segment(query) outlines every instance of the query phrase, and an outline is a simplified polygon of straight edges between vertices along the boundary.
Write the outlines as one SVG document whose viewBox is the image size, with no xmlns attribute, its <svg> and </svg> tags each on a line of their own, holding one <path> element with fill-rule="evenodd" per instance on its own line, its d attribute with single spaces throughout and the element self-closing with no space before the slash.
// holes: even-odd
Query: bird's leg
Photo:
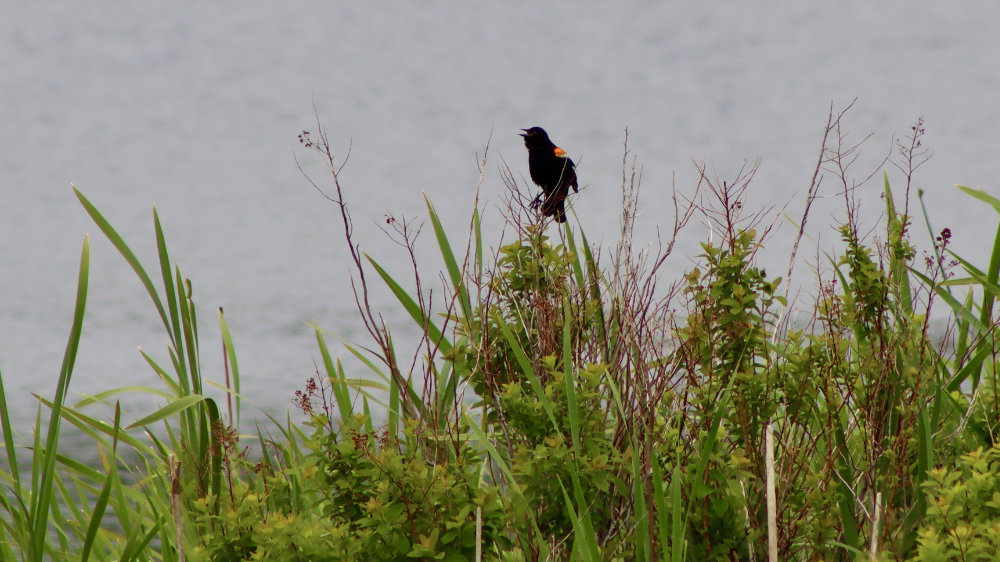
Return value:
<svg viewBox="0 0 1000 562">
<path fill-rule="evenodd" d="M 530 206 L 533 209 L 537 209 L 542 202 L 543 194 L 544 193 L 539 193 L 533 201 Z"/>
</svg>

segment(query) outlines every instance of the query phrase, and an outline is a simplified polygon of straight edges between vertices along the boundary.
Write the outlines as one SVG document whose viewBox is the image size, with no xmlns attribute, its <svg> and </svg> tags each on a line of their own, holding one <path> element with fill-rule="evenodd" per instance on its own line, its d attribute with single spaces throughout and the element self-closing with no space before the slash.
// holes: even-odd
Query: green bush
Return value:
<svg viewBox="0 0 1000 562">
<path fill-rule="evenodd" d="M 69 405 L 67 395 L 84 318 L 90 245 L 83 245 L 76 312 L 57 391 L 40 405 L 49 412 L 47 429 L 39 420 L 29 449 L 16 444 L 0 383 L 0 408 L 7 459 L 0 502 L 0 560 L 123 559 L 295 560 L 765 560 L 772 539 L 779 559 L 984 559 L 997 549 L 1000 507 L 996 346 L 995 299 L 1000 293 L 1000 232 L 987 267 L 981 269 L 949 251 L 950 230 L 941 231 L 921 262 L 912 239 L 909 187 L 922 128 L 917 124 L 909 148 L 902 147 L 906 187 L 901 209 L 884 175 L 885 224 L 880 237 L 863 235 L 851 200 L 850 151 L 825 146 L 821 163 L 844 187 L 846 220 L 839 230 L 844 249 L 816 264 L 816 295 L 788 303 L 788 280 L 769 276 L 756 262 L 757 251 L 770 240 L 765 212 L 746 215 L 745 197 L 752 170 L 721 184 L 704 173 L 658 248 L 632 245 L 638 171 L 624 162 L 622 238 L 616 247 L 591 246 L 582 230 L 541 223 L 518 179 L 506 172 L 509 224 L 517 234 L 490 255 L 484 249 L 479 210 L 473 210 L 465 254 L 458 257 L 431 202 L 427 213 L 444 265 L 433 300 L 415 256 L 417 225 L 390 217 L 386 228 L 413 261 L 413 281 L 404 284 L 358 248 L 332 150 L 324 133 L 301 140 L 329 164 L 335 207 L 343 221 L 361 319 L 371 340 L 346 347 L 368 370 L 350 378 L 316 327 L 320 370 L 294 398 L 306 421 L 274 423 L 252 436 L 240 435 L 240 377 L 235 346 L 221 312 L 228 408 L 204 393 L 193 287 L 170 260 L 159 218 L 153 213 L 160 273 L 156 283 L 124 241 L 84 195 L 76 193 L 89 214 L 136 272 L 165 328 L 168 360 L 143 353 L 160 386 L 112 389 Z M 107 422 L 87 413 L 89 406 L 137 389 L 157 396 L 165 405 L 132 423 Z M 416 326 L 417 348 L 402 352 L 368 297 L 382 282 Z M 673 242 L 694 215 L 713 232 L 694 263 L 672 259 Z M 59 444 L 63 422 L 93 440 L 103 456 L 100 470 L 75 460 Z M 932 312 L 948 311 L 946 343 L 930 337 Z M 774 470 L 776 510 L 767 507 L 769 469 Z M 1000 210 L 1000 200 L 962 187 L 964 192 Z M 768 466 L 767 429 L 773 429 L 775 462 Z M 688 266 L 668 281 L 667 266 Z"/>
<path fill-rule="evenodd" d="M 929 471 L 927 479 L 921 484 L 927 499 L 927 514 L 918 532 L 918 549 L 912 559 L 922 561 L 955 560 L 987 560 L 995 558 L 1000 549 L 1000 445 L 984 450 L 980 448 L 961 456 L 954 466 L 936 468 Z"/>
<path fill-rule="evenodd" d="M 333 422 L 323 412 L 331 408 L 321 384 L 311 380 L 297 402 L 307 412 L 313 432 L 303 443 L 309 451 L 298 456 L 292 466 L 252 464 L 233 446 L 228 451 L 224 480 L 229 490 L 217 496 L 209 495 L 193 501 L 192 517 L 202 536 L 194 551 L 201 558 L 216 560 L 396 560 L 410 558 L 434 560 L 469 560 L 476 549 L 510 543 L 503 534 L 506 522 L 497 487 L 480 484 L 479 455 L 463 443 L 448 443 L 444 461 L 430 449 L 441 445 L 418 437 L 420 430 L 414 421 L 406 422 L 402 436 L 393 436 L 384 429 L 372 431 L 361 414 Z"/>
</svg>

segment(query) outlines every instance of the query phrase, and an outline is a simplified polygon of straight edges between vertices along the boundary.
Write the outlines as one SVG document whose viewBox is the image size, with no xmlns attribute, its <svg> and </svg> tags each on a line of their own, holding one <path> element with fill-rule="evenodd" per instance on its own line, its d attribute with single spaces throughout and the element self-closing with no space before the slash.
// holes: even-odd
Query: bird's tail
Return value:
<svg viewBox="0 0 1000 562">
<path fill-rule="evenodd" d="M 541 206 L 542 215 L 553 217 L 557 222 L 562 223 L 567 222 L 564 204 L 565 198 L 553 195 L 544 201 Z"/>
</svg>

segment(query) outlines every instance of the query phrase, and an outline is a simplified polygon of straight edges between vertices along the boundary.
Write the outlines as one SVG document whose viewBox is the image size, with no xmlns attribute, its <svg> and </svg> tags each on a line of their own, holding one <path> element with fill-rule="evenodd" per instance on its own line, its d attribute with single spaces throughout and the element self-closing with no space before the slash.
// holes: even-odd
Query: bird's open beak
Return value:
<svg viewBox="0 0 1000 562">
<path fill-rule="evenodd" d="M 520 129 L 525 133 L 518 135 L 525 138 L 529 135 L 528 134 L 529 129 Z"/>
</svg>

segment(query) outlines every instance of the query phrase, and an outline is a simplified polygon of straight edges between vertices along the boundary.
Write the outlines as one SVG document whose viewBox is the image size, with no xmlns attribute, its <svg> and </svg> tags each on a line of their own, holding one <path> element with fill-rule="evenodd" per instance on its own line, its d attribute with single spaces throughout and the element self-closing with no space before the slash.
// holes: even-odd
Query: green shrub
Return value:
<svg viewBox="0 0 1000 562">
<path fill-rule="evenodd" d="M 882 238 L 861 234 L 847 171 L 855 149 L 825 146 L 821 163 L 843 186 L 846 220 L 839 230 L 844 249 L 817 268 L 816 294 L 788 309 L 787 280 L 771 277 L 756 263 L 757 251 L 770 240 L 763 213 L 744 215 L 750 169 L 729 183 L 702 177 L 687 206 L 680 205 L 670 238 L 654 250 L 632 247 L 638 170 L 623 170 L 623 235 L 616 248 L 591 247 L 582 231 L 540 223 L 515 176 L 505 174 L 514 239 L 503 241 L 492 260 L 483 248 L 479 210 L 473 210 L 465 256 L 457 257 L 432 204 L 426 207 L 442 259 L 444 291 L 429 292 L 421 278 L 413 222 L 389 218 L 387 228 L 415 266 L 410 290 L 358 247 L 338 175 L 340 168 L 323 133 L 301 139 L 327 161 L 352 262 L 356 303 L 371 341 L 346 347 L 369 371 L 350 379 L 316 327 L 321 367 L 295 399 L 306 421 L 277 423 L 249 438 L 240 434 L 239 370 L 232 338 L 219 310 L 230 405 L 225 414 L 204 391 L 193 286 L 170 260 L 158 218 L 154 215 L 160 275 L 157 284 L 97 209 L 78 192 L 84 207 L 137 274 L 166 330 L 168 368 L 144 354 L 162 388 L 141 388 L 167 404 L 131 423 L 105 422 L 85 413 L 86 406 L 136 388 L 113 389 L 68 405 L 66 398 L 84 317 L 90 246 L 84 243 L 76 311 L 64 366 L 50 409 L 48 432 L 38 423 L 30 450 L 15 445 L 0 378 L 0 408 L 7 459 L 0 502 L 0 559 L 147 559 L 270 560 L 473 560 L 764 560 L 772 538 L 780 559 L 921 559 L 983 559 L 1000 548 L 1000 450 L 993 444 L 999 426 L 995 302 L 1000 293 L 1000 232 L 987 267 L 981 269 L 951 253 L 944 229 L 921 265 L 910 232 L 909 190 L 920 125 L 903 155 L 906 189 L 900 209 L 884 175 L 885 222 Z M 378 278 L 413 320 L 419 340 L 414 350 L 400 351 L 381 315 L 368 304 Z M 103 456 L 101 471 L 61 453 L 59 428 L 63 421 L 93 440 Z M 670 259 L 675 237 L 695 214 L 712 230 L 695 263 Z M 951 339 L 946 346 L 929 336 L 934 303 L 946 305 Z M 777 511 L 767 511 L 767 469 L 775 471 Z M 965 192 L 1000 210 L 1000 200 L 962 187 Z M 31 456 L 30 477 L 20 475 L 19 451 Z M 767 428 L 773 429 L 775 464 L 768 467 Z M 689 267 L 668 284 L 666 270 Z M 827 133 L 840 131 L 832 114 Z"/>
<path fill-rule="evenodd" d="M 928 479 L 921 484 L 927 499 L 927 514 L 918 532 L 918 548 L 912 560 L 929 561 L 960 560 L 993 560 L 1000 551 L 1000 445 L 985 450 L 981 448 L 961 456 L 954 466 L 934 468 L 928 472 Z"/>
<path fill-rule="evenodd" d="M 504 537 L 505 518 L 497 487 L 480 485 L 480 455 L 466 445 L 450 442 L 445 461 L 433 461 L 440 456 L 427 451 L 440 445 L 425 439 L 414 421 L 406 422 L 402 437 L 391 436 L 385 429 L 369 431 L 361 414 L 335 423 L 322 413 L 332 405 L 313 402 L 325 399 L 316 383 L 310 383 L 308 392 L 301 394 L 299 403 L 309 415 L 313 433 L 304 443 L 310 451 L 295 460 L 294 466 L 277 469 L 263 465 L 250 465 L 239 453 L 227 459 L 229 492 L 216 496 L 207 496 L 194 502 L 195 521 L 203 531 L 196 553 L 211 560 L 396 560 L 410 558 L 436 560 L 469 560 L 478 546 L 487 549 L 510 542 Z M 477 524 L 482 538 L 477 540 Z"/>
</svg>

